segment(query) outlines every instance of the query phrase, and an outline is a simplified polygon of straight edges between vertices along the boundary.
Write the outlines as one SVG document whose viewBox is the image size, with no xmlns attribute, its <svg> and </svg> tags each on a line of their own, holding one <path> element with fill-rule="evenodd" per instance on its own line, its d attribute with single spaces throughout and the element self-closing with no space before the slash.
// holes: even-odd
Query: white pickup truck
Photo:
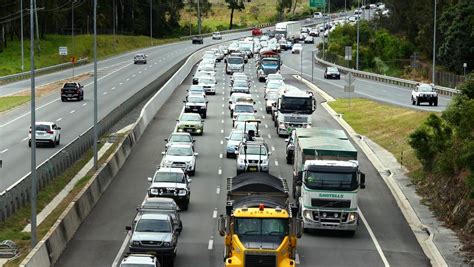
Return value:
<svg viewBox="0 0 474 267">
<path fill-rule="evenodd" d="M 412 105 L 419 105 L 424 102 L 428 102 L 431 107 L 434 103 L 434 107 L 438 105 L 438 94 L 434 89 L 434 85 L 432 84 L 428 84 L 418 83 L 412 91 L 411 102 L 412 100 Z"/>
</svg>

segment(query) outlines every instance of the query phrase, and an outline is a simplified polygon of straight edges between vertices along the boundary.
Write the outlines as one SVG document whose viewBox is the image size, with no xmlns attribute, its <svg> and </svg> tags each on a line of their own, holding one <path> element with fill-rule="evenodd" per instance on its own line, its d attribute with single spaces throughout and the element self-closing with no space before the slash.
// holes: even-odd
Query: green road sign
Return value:
<svg viewBox="0 0 474 267">
<path fill-rule="evenodd" d="M 326 5 L 326 0 L 309 0 L 309 3 L 310 7 L 315 8 L 324 8 Z"/>
</svg>

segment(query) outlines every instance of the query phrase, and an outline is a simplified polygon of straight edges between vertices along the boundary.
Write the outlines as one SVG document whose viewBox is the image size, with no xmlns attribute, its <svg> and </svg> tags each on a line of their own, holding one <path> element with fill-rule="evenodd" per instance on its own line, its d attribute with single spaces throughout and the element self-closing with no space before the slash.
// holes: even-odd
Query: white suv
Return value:
<svg viewBox="0 0 474 267">
<path fill-rule="evenodd" d="M 162 152 L 163 157 L 160 166 L 167 168 L 180 168 L 192 176 L 195 174 L 196 160 L 198 153 L 195 153 L 192 145 L 188 144 L 173 144 L 168 146 L 167 150 Z"/>
<path fill-rule="evenodd" d="M 266 144 L 261 142 L 242 142 L 239 147 L 237 159 L 237 174 L 245 172 L 269 172 L 269 157 L 271 154 Z"/>
<path fill-rule="evenodd" d="M 120 267 L 134 267 L 138 266 L 143 267 L 159 267 L 160 265 L 159 261 L 157 259 L 154 255 L 150 254 L 130 254 L 125 256 L 120 265 Z"/>
<path fill-rule="evenodd" d="M 60 144 L 61 131 L 60 133 L 61 128 L 56 125 L 55 123 L 51 122 L 36 122 L 35 127 L 35 133 L 36 143 L 47 144 L 51 145 L 53 147 Z M 31 134 L 32 130 L 30 126 L 29 135 L 29 140 L 28 144 L 30 148 L 31 146 Z"/>
<path fill-rule="evenodd" d="M 434 103 L 434 107 L 438 105 L 438 94 L 434 89 L 434 85 L 432 84 L 422 84 L 418 83 L 412 91 L 411 102 L 412 100 L 412 105 L 420 105 L 420 103 L 424 102 L 428 102 L 431 107 Z"/>
</svg>

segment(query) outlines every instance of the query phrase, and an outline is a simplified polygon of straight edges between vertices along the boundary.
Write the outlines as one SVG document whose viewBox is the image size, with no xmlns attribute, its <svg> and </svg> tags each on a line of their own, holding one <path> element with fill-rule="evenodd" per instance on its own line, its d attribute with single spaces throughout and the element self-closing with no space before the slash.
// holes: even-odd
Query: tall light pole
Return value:
<svg viewBox="0 0 474 267">
<path fill-rule="evenodd" d="M 356 70 L 359 70 L 359 41 L 360 33 L 359 34 L 360 25 L 359 27 L 360 21 L 360 14 L 357 14 L 356 18 L 357 20 L 357 36 L 356 53 Z M 360 0 L 358 0 L 358 9 L 360 12 Z"/>
<path fill-rule="evenodd" d="M 74 58 L 75 54 L 75 50 L 74 35 L 74 5 L 76 2 L 75 0 L 71 2 L 72 8 L 71 21 L 72 31 L 71 29 L 72 44 L 72 55 Z M 74 67 L 75 63 L 73 61 L 72 66 L 73 64 L 72 71 L 72 77 L 74 77 Z"/>
<path fill-rule="evenodd" d="M 436 8 L 437 2 L 438 1 L 434 0 L 434 15 L 433 21 L 434 25 L 433 34 L 433 62 L 432 79 L 432 83 L 435 84 L 435 77 L 436 59 Z"/>
<path fill-rule="evenodd" d="M 200 0 L 197 0 L 198 16 L 198 33 L 200 36 L 201 32 L 201 17 L 200 4 Z"/>
<path fill-rule="evenodd" d="M 463 70 L 464 74 L 464 79 L 466 75 L 467 63 L 463 63 L 463 68 L 464 72 Z"/>
<path fill-rule="evenodd" d="M 20 0 L 20 14 L 21 20 L 20 25 L 21 45 L 21 70 L 24 71 L 24 50 L 23 33 L 23 0 Z"/>
<path fill-rule="evenodd" d="M 150 40 L 152 47 L 153 45 L 153 26 L 152 28 L 153 22 L 153 6 L 152 4 L 153 0 L 150 0 Z"/>
<path fill-rule="evenodd" d="M 34 0 L 34 10 L 35 14 L 36 28 L 36 33 L 37 37 L 36 35 L 38 42 L 38 51 L 41 52 L 40 42 L 39 35 L 39 31 L 38 16 L 37 9 L 36 0 Z"/>
<path fill-rule="evenodd" d="M 113 0 L 113 48 L 115 52 L 116 46 L 115 32 L 116 22 L 116 9 L 115 0 Z"/>
<path fill-rule="evenodd" d="M 31 247 L 34 248 L 37 242 L 36 231 L 36 214 L 37 202 L 36 204 L 37 196 L 36 157 L 36 130 L 35 123 L 36 119 L 35 108 L 35 76 L 34 53 L 34 25 L 35 27 L 34 18 L 34 4 L 35 0 L 30 0 L 30 56 L 31 98 L 31 136 L 30 140 L 31 144 Z"/>
<path fill-rule="evenodd" d="M 94 50 L 93 54 L 94 58 L 94 122 L 93 120 L 94 136 L 93 148 L 94 158 L 94 169 L 97 170 L 98 168 L 98 158 L 97 147 L 98 139 L 97 110 L 97 0 L 94 0 L 93 7 L 94 12 L 93 17 L 93 23 L 94 33 L 93 42 Z"/>
<path fill-rule="evenodd" d="M 302 80 L 303 76 L 302 78 L 303 64 L 303 49 L 301 49 L 300 62 L 300 80 Z"/>
</svg>

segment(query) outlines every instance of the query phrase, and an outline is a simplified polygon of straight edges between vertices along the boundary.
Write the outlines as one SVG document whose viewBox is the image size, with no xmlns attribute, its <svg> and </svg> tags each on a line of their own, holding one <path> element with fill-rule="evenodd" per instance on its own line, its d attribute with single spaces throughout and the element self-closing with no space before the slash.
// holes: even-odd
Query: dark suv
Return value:
<svg viewBox="0 0 474 267">
<path fill-rule="evenodd" d="M 193 36 L 192 39 L 192 44 L 203 44 L 203 37 L 201 36 Z"/>
<path fill-rule="evenodd" d="M 79 101 L 80 101 L 84 99 L 84 93 L 83 86 L 79 83 L 73 82 L 69 82 L 64 84 L 61 90 L 61 99 L 63 102 L 68 100 L 74 98 Z"/>
</svg>

